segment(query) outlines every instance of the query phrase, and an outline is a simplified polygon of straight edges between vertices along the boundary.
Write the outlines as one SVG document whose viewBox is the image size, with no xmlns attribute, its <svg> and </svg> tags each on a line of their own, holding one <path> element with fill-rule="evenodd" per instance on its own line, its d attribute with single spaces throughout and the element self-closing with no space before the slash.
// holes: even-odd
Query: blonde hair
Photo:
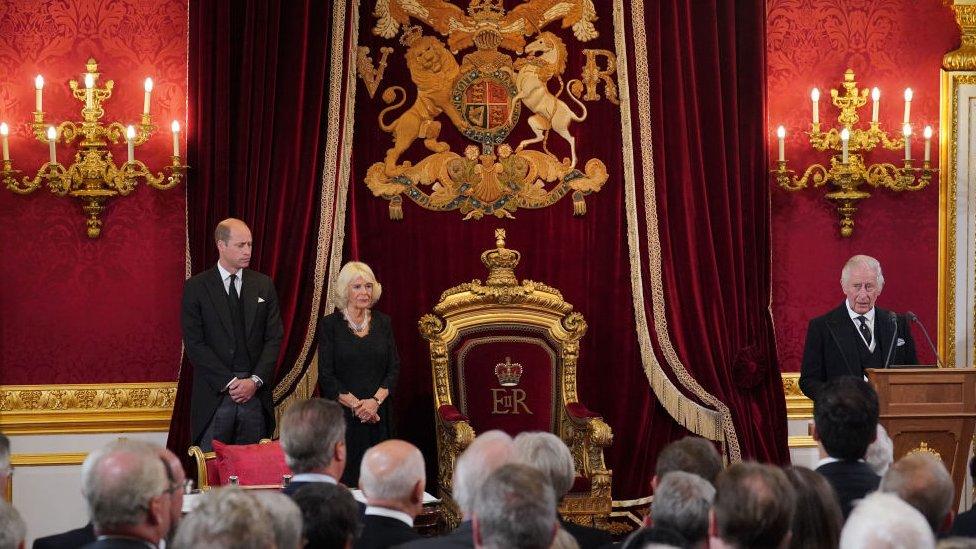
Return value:
<svg viewBox="0 0 976 549">
<path fill-rule="evenodd" d="M 348 303 L 349 287 L 357 277 L 361 276 L 365 281 L 373 284 L 372 300 L 369 307 L 371 307 L 378 301 L 382 293 L 382 286 L 376 279 L 372 270 L 367 264 L 357 261 L 349 261 L 341 268 L 336 281 L 334 295 L 336 307 L 343 311 Z"/>
</svg>

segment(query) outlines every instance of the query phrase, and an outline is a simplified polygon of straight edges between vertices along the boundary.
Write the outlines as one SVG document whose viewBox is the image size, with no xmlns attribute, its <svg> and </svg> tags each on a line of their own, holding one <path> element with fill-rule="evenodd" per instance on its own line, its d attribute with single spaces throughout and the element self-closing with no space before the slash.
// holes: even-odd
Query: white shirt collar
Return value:
<svg viewBox="0 0 976 549">
<path fill-rule="evenodd" d="M 217 268 L 221 276 L 221 280 L 222 280 L 226 283 L 229 277 L 232 273 L 223 267 L 218 260 Z M 241 280 L 244 269 L 240 269 L 236 272 L 238 280 Z"/>
<path fill-rule="evenodd" d="M 844 461 L 846 461 L 841 459 L 828 456 L 818 461 L 814 468 L 815 470 L 824 465 Z M 859 460 L 855 460 L 858 462 L 865 462 L 864 458 Z"/>
<path fill-rule="evenodd" d="M 876 310 L 873 306 L 871 310 L 870 310 L 862 315 L 853 310 L 850 306 L 849 302 L 845 298 L 845 304 L 848 312 L 851 319 L 857 321 L 858 323 L 860 322 L 856 320 L 858 316 L 863 316 L 867 319 L 867 323 L 873 328 Z"/>
<path fill-rule="evenodd" d="M 387 508 L 369 505 L 365 509 L 365 515 L 373 515 L 386 517 L 395 519 L 400 521 L 412 528 L 414 524 L 413 520 L 407 513 Z"/>
<path fill-rule="evenodd" d="M 316 473 L 300 473 L 302 474 L 297 474 L 292 477 L 291 482 L 323 482 L 333 484 L 337 484 L 337 480 L 334 478 L 328 475 Z"/>
</svg>

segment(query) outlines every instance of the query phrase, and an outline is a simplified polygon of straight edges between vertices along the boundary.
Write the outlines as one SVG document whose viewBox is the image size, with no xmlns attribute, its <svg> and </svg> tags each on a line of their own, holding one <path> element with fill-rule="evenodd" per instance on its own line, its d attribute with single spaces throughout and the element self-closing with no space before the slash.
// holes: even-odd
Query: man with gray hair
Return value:
<svg viewBox="0 0 976 549">
<path fill-rule="evenodd" d="M 253 493 L 254 497 L 262 504 L 270 519 L 275 542 L 276 549 L 300 549 L 304 548 L 302 514 L 297 504 L 288 496 L 278 491 L 258 490 Z"/>
<path fill-rule="evenodd" d="M 658 528 L 666 528 L 680 533 L 688 542 L 688 547 L 703 548 L 708 547 L 709 515 L 715 495 L 715 488 L 707 481 L 696 475 L 680 471 L 673 471 L 665 475 L 655 490 L 649 518 L 652 526 Z"/>
<path fill-rule="evenodd" d="M 280 442 L 288 465 L 295 474 L 284 490 L 285 494 L 291 496 L 300 488 L 308 483 L 321 482 L 336 484 L 341 477 L 346 463 L 345 430 L 345 420 L 340 405 L 333 401 L 319 398 L 313 398 L 294 403 L 286 410 L 281 419 L 280 432 Z"/>
<path fill-rule="evenodd" d="M 882 492 L 895 494 L 922 514 L 935 534 L 948 529 L 951 524 L 952 516 L 950 510 L 954 494 L 954 486 L 951 478 L 941 459 L 927 453 L 915 453 L 903 457 L 892 465 L 882 479 L 879 489 Z"/>
<path fill-rule="evenodd" d="M 719 475 L 716 485 L 716 493 L 710 521 L 710 548 L 773 549 L 787 546 L 790 541 L 790 530 L 795 508 L 795 491 L 782 470 L 774 466 L 752 462 L 733 464 Z"/>
<path fill-rule="evenodd" d="M 515 459 L 515 451 L 512 438 L 502 431 L 493 430 L 480 434 L 461 455 L 455 465 L 452 482 L 454 498 L 462 514 L 463 522 L 452 532 L 442 537 L 412 541 L 402 547 L 408 548 L 474 548 L 472 519 L 474 500 L 488 476 L 497 469 Z"/>
<path fill-rule="evenodd" d="M 0 549 L 17 549 L 21 547 L 26 535 L 26 526 L 22 518 L 16 509 L 0 497 Z"/>
<path fill-rule="evenodd" d="M 854 507 L 841 532 L 839 549 L 933 549 L 935 545 L 935 537 L 922 514 L 895 495 L 881 492 L 874 492 L 866 497 Z"/>
<path fill-rule="evenodd" d="M 365 512 L 362 535 L 355 543 L 355 549 L 381 549 L 421 538 L 413 529 L 414 518 L 422 511 L 425 482 L 425 465 L 423 457 L 418 448 L 403 440 L 387 440 L 367 450 L 361 463 L 359 479 L 360 487 L 368 503 Z"/>
<path fill-rule="evenodd" d="M 487 549 L 549 549 L 559 528 L 555 506 L 556 502 L 553 490 L 541 472 L 527 465 L 514 463 L 501 466 L 486 479 L 475 499 L 473 514 L 473 527 L 475 547 Z"/>
<path fill-rule="evenodd" d="M 864 377 L 866 368 L 882 368 L 892 364 L 917 364 L 914 342 L 905 320 L 893 312 L 875 307 L 875 301 L 881 293 L 885 282 L 880 263 L 875 258 L 864 255 L 855 255 L 848 260 L 842 270 L 840 283 L 846 299 L 840 306 L 826 314 L 811 320 L 808 327 L 799 383 L 800 389 L 812 400 L 816 400 L 822 387 L 828 380 L 842 376 Z"/>
<path fill-rule="evenodd" d="M 120 439 L 89 454 L 82 466 L 82 488 L 97 539 L 85 547 L 89 549 L 157 546 L 166 538 L 179 519 L 174 514 L 172 497 L 183 488 L 172 481 L 173 475 L 158 446 L 136 440 Z"/>
<path fill-rule="evenodd" d="M 576 477 L 574 460 L 569 449 L 561 439 L 552 433 L 544 432 L 521 432 L 514 438 L 516 461 L 537 469 L 546 477 L 554 491 L 558 503 L 571 489 Z M 612 540 L 610 533 L 600 529 L 582 526 L 560 519 L 561 527 L 573 536 L 581 549 L 594 549 L 609 544 Z"/>
<path fill-rule="evenodd" d="M 228 486 L 212 490 L 202 495 L 199 503 L 180 524 L 173 542 L 174 549 L 276 549 L 271 519 L 263 506 L 255 496 L 237 487 Z"/>
</svg>

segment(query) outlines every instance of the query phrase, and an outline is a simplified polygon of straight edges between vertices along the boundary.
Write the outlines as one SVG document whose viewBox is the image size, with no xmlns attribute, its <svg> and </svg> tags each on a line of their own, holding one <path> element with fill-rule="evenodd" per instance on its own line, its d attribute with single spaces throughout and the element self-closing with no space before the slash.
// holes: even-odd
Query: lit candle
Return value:
<svg viewBox="0 0 976 549">
<path fill-rule="evenodd" d="M 90 73 L 85 75 L 86 99 L 86 108 L 90 110 L 93 106 L 93 97 L 94 77 Z"/>
<path fill-rule="evenodd" d="M 913 93 L 911 88 L 906 88 L 904 95 L 905 102 L 904 115 L 904 119 L 903 124 L 909 124 L 910 118 L 910 109 Z"/>
<path fill-rule="evenodd" d="M 910 125 L 906 123 L 903 127 L 903 132 L 905 143 L 905 161 L 911 160 L 911 139 L 912 129 Z"/>
<path fill-rule="evenodd" d="M 846 164 L 848 163 L 849 151 L 848 145 L 849 143 L 850 133 L 849 129 L 845 127 L 840 133 L 840 137 L 842 146 L 842 163 Z"/>
<path fill-rule="evenodd" d="M 874 87 L 872 91 L 873 108 L 872 109 L 872 123 L 877 125 L 879 118 L 879 110 L 880 92 L 880 88 Z"/>
<path fill-rule="evenodd" d="M 785 162 L 785 136 L 786 132 L 784 126 L 780 125 L 777 130 L 778 144 L 778 158 L 779 162 Z"/>
<path fill-rule="evenodd" d="M 933 132 L 931 126 L 926 126 L 923 133 L 924 137 L 924 161 L 929 163 L 930 159 L 931 138 Z"/>
<path fill-rule="evenodd" d="M 35 76 L 35 100 L 36 112 L 42 112 L 42 91 L 44 84 L 44 78 L 40 75 Z"/>
<path fill-rule="evenodd" d="M 178 157 L 180 156 L 179 139 L 180 125 L 178 121 L 174 120 L 171 125 L 173 136 L 173 156 Z"/>
<path fill-rule="evenodd" d="M 2 140 L 2 159 L 5 161 L 9 161 L 9 152 L 8 141 L 9 127 L 5 122 L 0 124 L 0 140 Z"/>
<path fill-rule="evenodd" d="M 126 130 L 127 142 L 128 162 L 134 162 L 134 142 L 136 135 L 136 131 L 133 125 L 129 125 Z"/>
<path fill-rule="evenodd" d="M 815 125 L 819 124 L 819 108 L 818 104 L 820 96 L 819 88 L 815 88 L 811 91 L 812 109 L 813 114 L 812 119 L 813 124 Z"/>
<path fill-rule="evenodd" d="M 52 164 L 57 163 L 56 154 L 56 150 L 55 146 L 57 134 L 56 130 L 53 126 L 49 126 L 47 130 L 47 137 L 49 144 L 50 157 L 50 161 Z"/>
<path fill-rule="evenodd" d="M 150 98 L 151 92 L 153 88 L 153 82 L 152 78 L 148 77 L 145 79 L 144 86 L 145 93 L 144 100 L 144 106 L 143 113 L 148 115 L 150 111 Z"/>
</svg>

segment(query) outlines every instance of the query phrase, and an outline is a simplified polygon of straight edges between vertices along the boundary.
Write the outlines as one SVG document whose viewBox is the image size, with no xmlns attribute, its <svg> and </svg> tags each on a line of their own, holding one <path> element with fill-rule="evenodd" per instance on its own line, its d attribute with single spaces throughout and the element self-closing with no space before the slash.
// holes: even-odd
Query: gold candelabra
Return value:
<svg viewBox="0 0 976 549">
<path fill-rule="evenodd" d="M 926 126 L 924 133 L 924 158 L 919 169 L 911 155 L 911 141 L 910 108 L 912 93 L 910 88 L 905 90 L 905 110 L 902 136 L 892 139 L 880 126 L 878 119 L 880 90 L 858 89 L 852 69 L 844 73 L 843 92 L 830 89 L 831 103 L 841 110 L 838 119 L 840 127 L 822 131 L 819 119 L 819 90 L 815 89 L 811 94 L 813 117 L 810 134 L 810 143 L 816 151 L 832 150 L 828 167 L 821 164 L 810 165 L 799 178 L 787 166 L 784 149 L 785 130 L 781 125 L 778 129 L 779 156 L 776 168 L 770 171 L 778 184 L 788 191 L 798 191 L 808 186 L 820 187 L 829 183 L 833 189 L 826 193 L 826 198 L 835 203 L 840 217 L 840 233 L 843 238 L 853 235 L 855 213 L 859 202 L 872 195 L 863 186 L 886 187 L 895 191 L 917 191 L 926 187 L 937 170 L 932 169 L 930 160 L 931 128 Z M 867 165 L 862 154 L 874 150 L 878 145 L 888 150 L 905 150 L 902 167 L 886 162 Z M 869 92 L 872 98 L 872 118 L 868 129 L 854 128 L 859 121 L 858 110 L 867 104 Z"/>
<path fill-rule="evenodd" d="M 20 171 L 13 168 L 9 153 L 7 124 L 0 125 L 3 153 L 1 177 L 3 182 L 9 190 L 19 194 L 30 194 L 46 183 L 51 192 L 59 196 L 69 196 L 81 200 L 85 212 L 88 238 L 98 238 L 102 225 L 101 215 L 108 200 L 114 197 L 129 195 L 141 178 L 149 186 L 163 190 L 169 189 L 182 182 L 188 167 L 182 163 L 179 148 L 179 123 L 173 122 L 173 154 L 170 165 L 164 167 L 167 175 L 160 172 L 154 175 L 144 163 L 134 158 L 134 147 L 144 144 L 157 128 L 152 123 L 149 106 L 153 80 L 146 78 L 144 107 L 139 125 L 126 127 L 118 121 L 105 125 L 100 121 L 104 114 L 102 106 L 112 95 L 114 82 L 109 79 L 102 88 L 96 86 L 99 75 L 97 61 L 88 59 L 83 82 L 69 81 L 72 96 L 83 103 L 81 122 L 65 121 L 56 126 L 45 124 L 45 114 L 42 109 L 43 77 L 36 78 L 36 99 L 31 126 L 36 139 L 49 145 L 50 159 L 40 167 L 35 176 L 19 178 Z M 57 161 L 56 142 L 69 143 L 79 140 L 73 163 L 66 166 Z M 108 147 L 109 143 L 116 144 L 126 141 L 128 148 L 128 160 L 117 166 Z"/>
</svg>

